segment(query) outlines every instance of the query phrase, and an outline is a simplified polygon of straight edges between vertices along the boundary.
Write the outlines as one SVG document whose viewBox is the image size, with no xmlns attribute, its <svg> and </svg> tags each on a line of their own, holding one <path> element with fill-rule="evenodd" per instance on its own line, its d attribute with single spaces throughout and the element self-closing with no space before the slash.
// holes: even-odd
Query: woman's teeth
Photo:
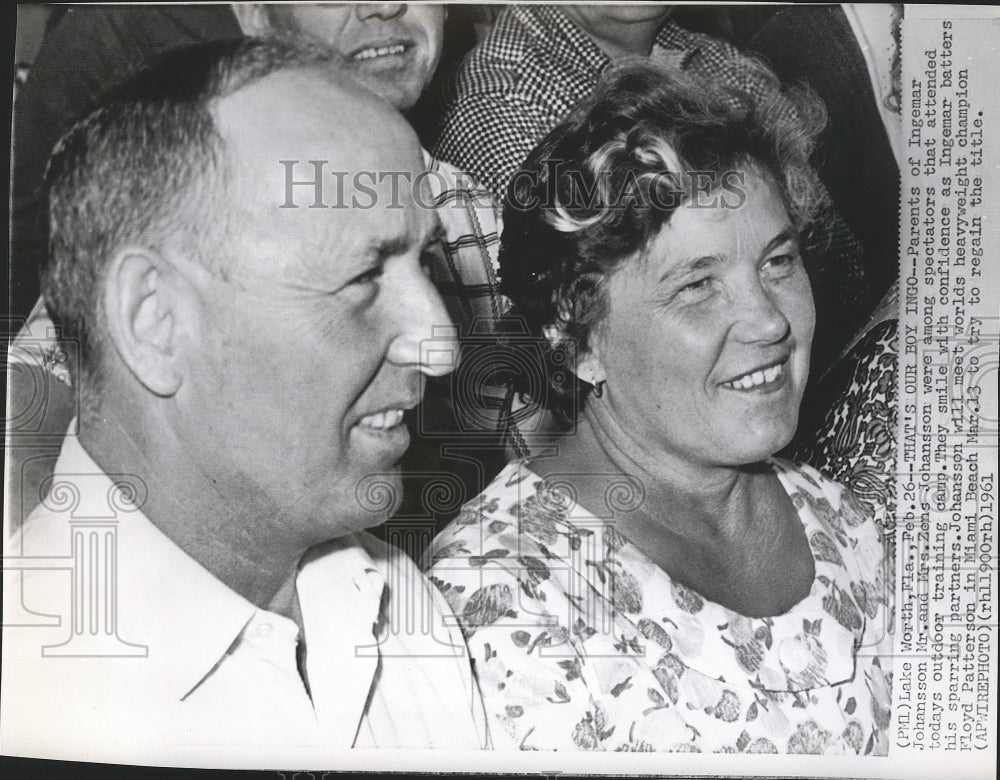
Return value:
<svg viewBox="0 0 1000 780">
<path fill-rule="evenodd" d="M 723 387 L 739 390 L 747 390 L 764 384 L 773 382 L 780 377 L 783 371 L 783 364 L 779 364 L 750 373 L 731 381 L 723 383 Z"/>
<path fill-rule="evenodd" d="M 393 409 L 364 417 L 358 423 L 359 426 L 378 430 L 386 430 L 394 427 L 398 425 L 402 422 L 404 414 L 403 410 Z"/>
<path fill-rule="evenodd" d="M 354 55 L 353 59 L 358 60 L 365 60 L 374 59 L 378 57 L 393 55 L 399 55 L 405 53 L 405 47 L 402 43 L 383 47 L 374 47 L 365 49 Z"/>
</svg>

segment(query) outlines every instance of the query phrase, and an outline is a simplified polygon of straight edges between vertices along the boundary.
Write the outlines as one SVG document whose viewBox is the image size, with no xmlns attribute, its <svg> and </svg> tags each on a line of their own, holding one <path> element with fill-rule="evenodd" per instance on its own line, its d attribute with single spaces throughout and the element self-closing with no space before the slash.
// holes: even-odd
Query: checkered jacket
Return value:
<svg viewBox="0 0 1000 780">
<path fill-rule="evenodd" d="M 454 96 L 446 108 L 441 131 L 432 151 L 437 156 L 468 172 L 494 192 L 502 203 L 507 182 L 534 146 L 582 100 L 590 95 L 611 60 L 603 50 L 555 6 L 511 5 L 502 12 L 490 33 L 469 55 L 457 76 Z M 764 87 L 752 77 L 736 49 L 729 44 L 702 34 L 689 32 L 667 20 L 658 33 L 651 57 L 706 78 L 718 79 L 758 96 Z"/>
</svg>

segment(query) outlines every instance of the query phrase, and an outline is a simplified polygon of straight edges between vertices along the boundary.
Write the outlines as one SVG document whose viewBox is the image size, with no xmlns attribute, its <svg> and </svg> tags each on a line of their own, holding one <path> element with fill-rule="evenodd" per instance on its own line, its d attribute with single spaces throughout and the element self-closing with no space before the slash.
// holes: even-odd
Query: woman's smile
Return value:
<svg viewBox="0 0 1000 780">
<path fill-rule="evenodd" d="M 788 359 L 787 357 L 781 360 L 749 371 L 738 376 L 733 379 L 720 383 L 723 388 L 741 392 L 753 391 L 762 393 L 775 391 L 785 386 L 788 374 L 785 368 Z"/>
</svg>

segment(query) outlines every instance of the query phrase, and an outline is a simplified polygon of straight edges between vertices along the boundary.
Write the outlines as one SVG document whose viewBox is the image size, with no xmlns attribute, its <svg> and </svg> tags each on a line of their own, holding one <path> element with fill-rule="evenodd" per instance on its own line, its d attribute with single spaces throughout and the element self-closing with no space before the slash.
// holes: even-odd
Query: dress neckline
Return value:
<svg viewBox="0 0 1000 780">
<path fill-rule="evenodd" d="M 603 538 L 599 547 L 611 553 L 603 563 L 609 581 L 638 590 L 625 599 L 614 593 L 608 601 L 618 621 L 627 620 L 639 635 L 646 636 L 662 631 L 673 637 L 671 652 L 686 666 L 707 675 L 732 682 L 742 678 L 752 686 L 770 690 L 797 691 L 850 679 L 854 673 L 854 649 L 865 628 L 865 618 L 854 597 L 855 573 L 848 566 L 852 557 L 849 540 L 819 481 L 804 468 L 773 457 L 767 460 L 792 502 L 808 540 L 815 570 L 810 592 L 780 615 L 751 618 L 710 600 L 673 579 L 608 522 L 602 522 L 568 495 L 549 501 L 566 519 L 568 527 L 602 528 Z M 534 482 L 536 495 L 544 495 L 546 478 L 536 474 L 523 460 L 513 462 L 502 472 L 508 485 L 515 481 Z M 590 566 L 579 572 L 597 592 L 607 591 L 607 584 L 590 572 L 597 571 Z"/>
</svg>

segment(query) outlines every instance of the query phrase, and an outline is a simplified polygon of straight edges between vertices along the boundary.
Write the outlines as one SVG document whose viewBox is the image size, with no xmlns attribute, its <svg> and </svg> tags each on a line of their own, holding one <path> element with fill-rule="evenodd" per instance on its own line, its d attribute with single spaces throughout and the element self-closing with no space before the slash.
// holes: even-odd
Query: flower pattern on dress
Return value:
<svg viewBox="0 0 1000 780">
<path fill-rule="evenodd" d="M 841 486 L 808 467 L 773 458 L 770 463 L 797 510 L 812 551 L 816 573 L 810 594 L 782 615 L 754 619 L 735 613 L 672 579 L 608 522 L 595 518 L 521 462 L 514 462 L 433 541 L 430 575 L 462 622 L 499 747 L 538 749 L 760 753 L 837 753 L 886 755 L 891 694 L 890 584 L 882 539 L 883 518 L 874 518 Z"/>
</svg>

